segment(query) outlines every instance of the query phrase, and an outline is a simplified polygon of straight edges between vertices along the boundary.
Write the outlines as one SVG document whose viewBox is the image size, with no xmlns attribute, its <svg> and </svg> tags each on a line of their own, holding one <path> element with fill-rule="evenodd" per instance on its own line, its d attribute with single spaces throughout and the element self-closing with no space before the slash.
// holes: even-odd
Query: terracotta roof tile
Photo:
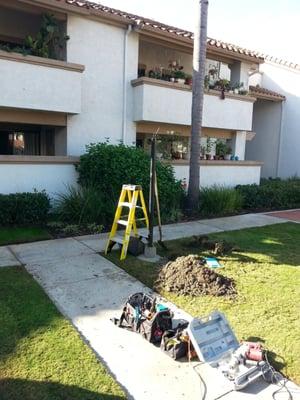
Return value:
<svg viewBox="0 0 300 400">
<path fill-rule="evenodd" d="M 151 19 L 146 18 L 119 10 L 86 0 L 56 0 L 57 3 L 64 3 L 70 6 L 78 7 L 87 9 L 101 15 L 101 14 L 112 15 L 121 19 L 135 23 L 138 26 L 145 26 L 153 29 L 162 31 L 171 35 L 188 39 L 193 40 L 193 32 L 188 31 L 164 24 Z M 235 45 L 211 38 L 207 38 L 208 47 L 220 49 L 250 57 L 258 61 L 263 61 L 263 57 L 257 52 L 248 50 L 244 48 Z"/>
<path fill-rule="evenodd" d="M 287 99 L 285 97 L 285 96 L 274 91 L 272 91 L 268 89 L 257 86 L 249 86 L 249 94 L 255 96 L 253 97 L 262 98 L 268 99 L 267 98 L 279 101 Z"/>
<path fill-rule="evenodd" d="M 68 5 L 87 9 L 99 15 L 104 14 L 113 16 L 125 21 L 130 22 L 142 27 L 145 26 L 168 34 L 187 39 L 193 40 L 193 32 L 188 31 L 171 26 L 140 16 L 109 7 L 105 6 L 101 4 L 86 0 L 56 0 L 57 3 L 64 3 Z M 266 55 L 259 52 L 243 48 L 233 44 L 211 38 L 207 38 L 208 47 L 212 48 L 221 49 L 234 53 L 238 53 L 245 56 L 255 59 L 256 61 L 263 62 L 264 60 L 276 63 L 282 66 L 298 70 L 300 71 L 300 66 L 299 64 L 286 61 L 273 56 Z"/>
<path fill-rule="evenodd" d="M 282 66 L 300 71 L 300 64 L 295 63 L 284 60 L 277 57 L 264 54 L 261 54 L 261 55 L 264 59 L 264 60 L 278 64 Z"/>
</svg>

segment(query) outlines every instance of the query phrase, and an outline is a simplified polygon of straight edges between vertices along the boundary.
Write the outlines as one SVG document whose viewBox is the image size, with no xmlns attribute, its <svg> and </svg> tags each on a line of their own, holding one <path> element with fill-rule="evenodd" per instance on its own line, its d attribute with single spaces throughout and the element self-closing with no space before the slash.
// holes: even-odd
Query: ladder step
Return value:
<svg viewBox="0 0 300 400">
<path fill-rule="evenodd" d="M 121 244 L 122 245 L 124 241 L 124 236 L 115 235 L 114 237 L 110 239 L 110 241 Z"/>
<path fill-rule="evenodd" d="M 132 207 L 132 203 L 128 202 L 121 202 L 120 201 L 119 206 L 123 207 L 127 207 L 131 208 Z M 139 209 L 143 209 L 142 208 L 141 206 L 135 206 L 135 208 Z"/>
<path fill-rule="evenodd" d="M 141 191 L 142 189 L 143 188 L 139 185 L 131 185 L 127 184 L 122 186 L 122 190 L 137 191 Z"/>
<path fill-rule="evenodd" d="M 122 219 L 118 220 L 117 222 L 119 225 L 128 226 L 128 221 L 126 220 L 120 220 Z M 135 219 L 135 221 L 144 221 L 147 219 L 145 218 L 137 218 L 139 219 Z M 124 218 L 129 216 L 123 216 Z"/>
<path fill-rule="evenodd" d="M 127 226 L 128 225 L 128 221 L 126 220 L 119 220 L 116 222 L 120 225 Z"/>
</svg>

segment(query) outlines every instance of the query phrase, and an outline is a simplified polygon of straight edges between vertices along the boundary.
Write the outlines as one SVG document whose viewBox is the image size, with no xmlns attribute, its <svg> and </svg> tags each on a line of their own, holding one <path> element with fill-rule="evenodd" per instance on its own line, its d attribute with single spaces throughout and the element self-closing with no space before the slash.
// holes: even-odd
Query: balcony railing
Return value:
<svg viewBox="0 0 300 400">
<path fill-rule="evenodd" d="M 174 83 L 156 79 L 143 77 L 132 81 L 132 85 L 134 89 L 134 120 L 173 124 L 186 125 L 191 125 L 191 119 L 192 89 L 190 85 Z M 227 129 L 245 131 L 251 131 L 252 125 L 253 104 L 256 99 L 248 95 L 240 95 L 225 93 L 225 99 L 221 99 L 220 92 L 215 90 L 210 90 L 205 93 L 204 100 L 203 126 L 210 128 Z"/>
<path fill-rule="evenodd" d="M 81 74 L 84 70 L 84 66 L 76 64 L 55 60 L 32 56 L 23 56 L 22 54 L 0 51 L 0 107 L 6 107 L 20 109 L 50 111 L 74 114 L 80 113 L 81 109 Z"/>
</svg>

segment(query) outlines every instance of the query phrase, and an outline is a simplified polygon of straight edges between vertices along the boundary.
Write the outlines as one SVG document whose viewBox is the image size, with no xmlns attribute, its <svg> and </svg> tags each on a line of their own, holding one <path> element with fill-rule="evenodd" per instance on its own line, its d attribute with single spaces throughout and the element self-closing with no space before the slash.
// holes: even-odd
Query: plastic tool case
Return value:
<svg viewBox="0 0 300 400">
<path fill-rule="evenodd" d="M 188 329 L 189 336 L 195 350 L 200 360 L 206 362 L 211 366 L 220 369 L 226 378 L 231 381 L 235 390 L 240 390 L 244 388 L 263 374 L 264 362 L 259 365 L 255 363 L 248 365 L 242 357 L 242 347 L 239 343 L 225 316 L 221 313 L 216 311 L 211 314 L 205 319 L 193 319 L 190 323 Z"/>
</svg>

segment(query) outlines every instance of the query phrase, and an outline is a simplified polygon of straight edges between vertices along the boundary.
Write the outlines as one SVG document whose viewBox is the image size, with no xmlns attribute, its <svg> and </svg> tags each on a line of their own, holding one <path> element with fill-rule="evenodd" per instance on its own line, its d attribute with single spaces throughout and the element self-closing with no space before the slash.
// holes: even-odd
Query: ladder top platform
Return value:
<svg viewBox="0 0 300 400">
<path fill-rule="evenodd" d="M 140 185 L 134 185 L 126 184 L 122 186 L 122 189 L 125 190 L 134 191 L 138 190 L 142 190 L 142 186 Z"/>
</svg>

